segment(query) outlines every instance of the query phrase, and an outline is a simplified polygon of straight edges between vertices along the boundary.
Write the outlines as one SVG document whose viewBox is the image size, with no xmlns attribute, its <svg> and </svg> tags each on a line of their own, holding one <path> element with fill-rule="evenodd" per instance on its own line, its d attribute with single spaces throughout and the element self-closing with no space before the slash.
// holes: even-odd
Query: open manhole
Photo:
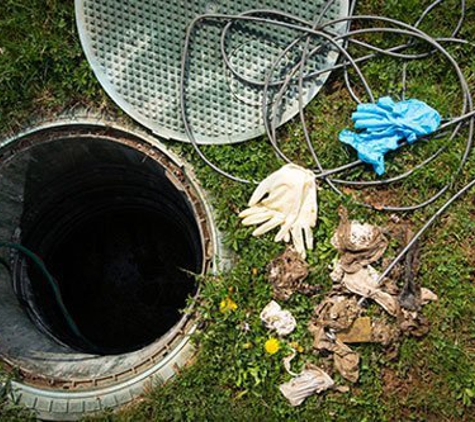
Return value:
<svg viewBox="0 0 475 422">
<path fill-rule="evenodd" d="M 188 339 L 196 324 L 192 313 L 193 300 L 198 293 L 194 275 L 210 271 L 218 257 L 218 241 L 207 204 L 190 171 L 153 138 L 108 125 L 75 120 L 40 127 L 4 142 L 0 150 L 0 240 L 23 245 L 41 257 L 60 291 L 63 302 L 80 333 L 73 330 L 61 310 L 52 288 L 34 262 L 15 250 L 1 250 L 12 271 L 0 270 L 0 352 L 6 367 L 17 368 L 21 379 L 12 382 L 12 397 L 46 419 L 76 419 L 88 413 L 125 404 L 141 394 L 148 383 L 160 383 L 170 378 L 189 360 L 193 351 Z"/>
</svg>

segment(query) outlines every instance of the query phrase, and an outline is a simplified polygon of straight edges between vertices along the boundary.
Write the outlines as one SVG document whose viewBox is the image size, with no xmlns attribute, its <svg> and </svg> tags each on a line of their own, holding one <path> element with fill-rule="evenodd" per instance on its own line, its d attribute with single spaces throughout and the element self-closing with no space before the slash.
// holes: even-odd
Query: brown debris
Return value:
<svg viewBox="0 0 475 422">
<path fill-rule="evenodd" d="M 421 294 L 420 301 L 421 305 L 425 305 L 429 303 L 429 302 L 436 301 L 438 300 L 438 296 L 433 292 L 429 289 L 423 287 L 422 289 L 421 287 Z"/>
<path fill-rule="evenodd" d="M 372 323 L 371 341 L 375 343 L 379 343 L 384 346 L 388 346 L 394 343 L 399 339 L 401 331 L 397 325 L 393 323 L 392 324 L 383 319 L 375 319 Z"/>
<path fill-rule="evenodd" d="M 313 286 L 307 283 L 303 283 L 309 274 L 308 265 L 301 257 L 298 253 L 291 248 L 287 248 L 283 253 L 272 261 L 268 267 L 268 277 L 273 289 L 273 297 L 278 300 L 285 301 L 289 299 L 295 291 L 308 295 L 314 294 L 321 289 L 319 286 Z"/>
<path fill-rule="evenodd" d="M 334 387 L 334 390 L 340 393 L 348 393 L 350 391 L 350 387 L 346 385 L 342 385 Z"/>
<path fill-rule="evenodd" d="M 390 323 L 383 319 L 375 319 L 373 320 L 368 316 L 357 318 L 349 329 L 337 333 L 336 338 L 344 343 L 379 343 L 385 346 L 387 346 L 395 342 L 400 336 L 400 330 L 398 326 Z"/>
<path fill-rule="evenodd" d="M 357 318 L 349 328 L 338 333 L 337 334 L 337 339 L 344 343 L 362 343 L 371 342 L 373 337 L 372 334 L 371 318 L 366 316 L 364 317 Z"/>
<path fill-rule="evenodd" d="M 334 357 L 335 367 L 343 377 L 349 381 L 354 383 L 358 381 L 359 375 L 359 369 L 360 355 L 349 347 L 336 339 L 335 343 L 336 347 L 334 350 Z"/>
<path fill-rule="evenodd" d="M 332 352 L 335 367 L 344 378 L 352 382 L 357 382 L 359 375 L 359 362 L 360 358 L 359 354 L 337 339 L 332 339 L 325 331 L 324 327 L 320 325 L 311 325 L 310 330 L 314 335 L 314 341 L 313 346 L 316 350 Z"/>
<path fill-rule="evenodd" d="M 408 252 L 405 257 L 404 270 L 404 285 L 399 295 L 399 302 L 402 308 L 411 311 L 416 311 L 420 309 L 421 289 L 420 284 L 415 279 L 415 275 L 419 265 L 419 253 L 420 251 L 419 242 L 416 242 Z M 409 243 L 413 235 L 409 228 L 406 232 L 406 244 Z"/>
<path fill-rule="evenodd" d="M 411 312 L 418 312 L 422 306 L 432 301 L 436 301 L 438 298 L 433 292 L 426 288 L 421 288 L 420 284 L 416 281 L 416 274 L 420 265 L 419 259 L 420 251 L 420 247 L 419 242 L 416 242 L 408 252 L 405 258 L 403 278 L 404 282 L 404 285 L 399 295 L 399 302 L 402 308 L 407 311 L 407 315 Z M 405 243 L 408 244 L 414 235 L 408 227 L 405 234 Z M 412 322 L 408 324 L 412 325 Z"/>
<path fill-rule="evenodd" d="M 341 254 L 340 263 L 344 271 L 348 273 L 353 273 L 381 258 L 388 246 L 388 242 L 381 229 L 378 227 L 367 224 L 361 224 L 353 221 L 349 222 L 347 210 L 343 207 L 340 207 L 340 223 L 332 239 L 332 244 L 338 249 Z"/>
<path fill-rule="evenodd" d="M 334 295 L 327 298 L 316 307 L 314 311 L 314 319 L 317 325 L 320 325 L 326 328 L 330 328 L 339 331 L 349 328 L 361 312 L 361 307 L 358 306 L 356 298 L 342 295 Z"/>
<path fill-rule="evenodd" d="M 401 315 L 399 319 L 399 325 L 402 331 L 406 334 L 415 337 L 422 337 L 427 334 L 430 329 L 430 322 L 425 316 L 420 313 L 416 312 L 410 312 L 404 310 Z"/>
<path fill-rule="evenodd" d="M 388 241 L 379 227 L 349 221 L 346 210 L 342 208 L 340 224 L 331 242 L 340 251 L 340 258 L 335 264 L 330 276 L 334 282 L 332 290 L 324 300 L 316 306 L 309 330 L 314 336 L 313 348 L 333 361 L 334 368 L 347 380 L 354 382 L 358 381 L 360 355 L 351 349 L 347 344 L 360 343 L 378 343 L 385 347 L 386 356 L 396 357 L 398 353 L 398 341 L 403 334 L 418 337 L 425 335 L 429 329 L 429 321 L 419 312 L 421 307 L 428 302 L 437 300 L 437 295 L 428 289 L 422 288 L 414 281 L 419 263 L 418 258 L 419 251 L 417 243 L 407 256 L 405 264 L 397 267 L 392 277 L 387 277 L 378 284 L 379 274 L 370 264 L 381 258 L 387 247 Z M 386 311 L 388 315 L 382 313 L 378 316 L 365 316 L 366 309 L 357 304 L 360 297 L 372 299 Z M 413 234 L 406 229 L 400 233 L 405 235 L 406 245 Z M 402 277 L 405 286 L 400 290 L 397 283 Z"/>
<path fill-rule="evenodd" d="M 326 335 L 324 327 L 321 325 L 310 323 L 309 328 L 310 333 L 314 336 L 313 348 L 316 350 L 330 350 L 332 346 L 331 347 L 331 342 L 327 335 Z"/>
<path fill-rule="evenodd" d="M 358 272 L 344 275 L 342 283 L 350 292 L 366 298 L 370 298 L 376 302 L 392 316 L 397 316 L 401 310 L 396 296 L 391 295 L 381 289 L 377 282 L 377 274 L 372 267 L 367 267 L 365 268 L 361 268 Z"/>
</svg>

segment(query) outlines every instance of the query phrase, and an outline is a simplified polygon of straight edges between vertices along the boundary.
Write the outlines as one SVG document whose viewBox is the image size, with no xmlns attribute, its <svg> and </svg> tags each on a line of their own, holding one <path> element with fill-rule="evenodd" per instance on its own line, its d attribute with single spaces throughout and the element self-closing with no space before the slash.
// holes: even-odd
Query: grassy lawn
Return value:
<svg viewBox="0 0 475 422">
<path fill-rule="evenodd" d="M 362 356 L 360 380 L 346 393 L 330 392 L 311 397 L 300 407 L 291 409 L 276 387 L 289 379 L 282 366 L 282 359 L 289 350 L 288 342 L 297 341 L 305 350 L 297 356 L 297 367 L 305 362 L 319 363 L 319 357 L 312 353 L 312 338 L 306 327 L 314 307 L 331 287 L 328 266 L 337 254 L 329 242 L 338 222 L 338 205 L 348 206 L 351 217 L 383 225 L 388 224 L 391 215 L 367 210 L 354 204 L 349 197 L 341 198 L 324 185 L 319 192 L 320 218 L 316 234 L 317 246 L 308 258 L 311 268 L 309 282 L 322 285 L 323 293 L 311 299 L 296 293 L 285 306 L 298 318 L 298 328 L 284 343 L 281 351 L 274 356 L 266 355 L 263 346 L 269 335 L 259 321 L 259 312 L 271 299 L 271 289 L 266 279 L 266 265 L 284 249 L 269 235 L 257 239 L 250 236 L 252 229 L 241 227 L 236 213 L 244 208 L 253 188 L 224 179 L 205 166 L 188 145 L 168 143 L 183 157 L 194 164 L 200 181 L 212 196 L 219 227 L 225 234 L 225 242 L 236 254 L 236 264 L 228 273 L 200 280 L 203 292 L 199 308 L 207 328 L 196 336 L 199 352 L 195 364 L 186 369 L 175 381 L 148 393 L 141 402 L 116 414 L 101 415 L 97 420 L 140 421 L 207 420 L 211 421 L 338 420 L 364 421 L 407 420 L 475 420 L 475 192 L 470 193 L 452 207 L 423 238 L 419 281 L 439 294 L 439 301 L 423 308 L 432 325 L 429 334 L 420 340 L 404 337 L 397 357 L 389 355 L 380 345 L 366 344 L 354 347 Z M 30 124 L 36 119 L 50 118 L 76 105 L 108 113 L 122 120 L 128 120 L 105 95 L 91 72 L 82 52 L 76 32 L 72 1 L 52 0 L 3 0 L 0 20 L 0 132 L 7 134 Z M 354 105 L 342 82 L 342 73 L 336 72 L 306 111 L 314 142 L 320 152 L 323 166 L 331 167 L 354 159 L 353 152 L 339 144 L 337 133 L 349 124 Z M 427 197 L 445 184 L 463 151 L 464 140 L 459 136 L 436 163 L 428 166 L 407 180 L 384 188 L 351 192 L 354 197 L 378 200 L 382 198 L 392 204 L 409 204 Z M 446 62 L 435 56 L 409 66 L 408 95 L 427 101 L 445 116 L 458 112 L 461 98 L 457 83 Z M 228 170 L 244 177 L 262 178 L 281 165 L 266 141 L 261 139 L 234 146 L 205 147 L 207 155 Z M 360 0 L 357 5 L 357 13 L 383 14 L 412 24 L 430 2 L 426 0 Z M 401 64 L 392 60 L 378 59 L 364 66 L 363 70 L 376 94 L 398 96 L 401 86 Z M 446 137 L 428 143 L 422 142 L 387 160 L 387 175 L 392 175 L 419 162 L 448 141 Z M 446 0 L 421 26 L 431 35 L 448 36 L 458 17 L 458 1 Z M 280 131 L 283 148 L 296 162 L 311 165 L 309 155 L 304 146 L 302 130 L 296 122 L 292 122 Z M 471 90 L 475 90 L 475 46 L 450 46 L 449 50 L 459 62 L 469 82 Z M 417 212 L 398 215 L 416 231 L 449 196 Z M 468 0 L 468 11 L 460 37 L 475 41 L 475 0 Z M 5 402 L 0 403 L 0 420 L 24 420 L 26 415 Z M 475 160 L 472 154 L 453 191 L 475 177 Z M 227 314 L 219 312 L 219 303 L 229 295 L 238 304 L 237 311 Z M 393 45 L 402 38 L 373 36 L 370 40 L 381 45 Z M 367 168 L 353 172 L 351 178 L 371 175 Z M 395 240 L 389 250 L 392 255 L 399 246 Z M 245 322 L 252 328 L 248 333 L 241 328 Z"/>
</svg>

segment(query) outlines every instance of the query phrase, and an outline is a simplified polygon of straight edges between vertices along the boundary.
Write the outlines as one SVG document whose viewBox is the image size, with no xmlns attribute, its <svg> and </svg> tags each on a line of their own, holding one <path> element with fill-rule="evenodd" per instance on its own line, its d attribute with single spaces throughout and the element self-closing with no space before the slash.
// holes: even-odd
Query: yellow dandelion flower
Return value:
<svg viewBox="0 0 475 422">
<path fill-rule="evenodd" d="M 304 348 L 297 342 L 291 342 L 289 345 L 290 347 L 299 353 L 303 353 L 304 352 Z"/>
<path fill-rule="evenodd" d="M 275 338 L 271 338 L 267 340 L 264 347 L 265 347 L 265 350 L 267 353 L 272 355 L 278 352 L 280 348 L 280 344 L 278 340 Z"/>
<path fill-rule="evenodd" d="M 219 306 L 220 310 L 221 313 L 231 312 L 235 311 L 238 307 L 238 305 L 229 297 L 227 297 L 221 301 Z"/>
</svg>

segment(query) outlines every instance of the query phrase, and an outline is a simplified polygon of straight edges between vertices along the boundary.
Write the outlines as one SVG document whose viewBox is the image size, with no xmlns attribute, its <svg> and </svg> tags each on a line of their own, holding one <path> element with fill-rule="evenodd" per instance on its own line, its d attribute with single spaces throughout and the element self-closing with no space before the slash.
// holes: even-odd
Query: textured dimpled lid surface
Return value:
<svg viewBox="0 0 475 422">
<path fill-rule="evenodd" d="M 293 14 L 311 22 L 320 14 L 326 2 L 322 0 L 311 1 L 301 0 L 223 0 L 219 1 L 149 0 L 76 0 L 76 16 L 81 42 L 87 58 L 96 76 L 108 94 L 126 113 L 159 136 L 168 139 L 187 141 L 180 112 L 180 68 L 186 28 L 196 16 L 208 13 L 238 14 L 253 9 L 274 9 Z M 225 22 L 217 20 L 199 24 L 192 36 L 185 93 L 188 118 L 198 142 L 220 144 L 244 141 L 264 133 L 261 105 L 262 89 L 243 82 L 225 68 L 220 49 L 220 38 Z M 262 82 L 272 63 L 283 49 L 301 33 L 267 24 L 236 23 L 230 31 L 226 40 L 226 49 L 233 67 L 241 75 Z M 298 113 L 297 89 L 294 83 L 286 92 L 278 114 L 278 123 L 282 124 Z M 305 71 L 325 68 L 335 63 L 338 57 L 337 50 L 327 47 L 309 61 Z M 329 75 L 325 73 L 304 84 L 304 103 L 308 103 L 316 94 Z M 335 19 L 348 14 L 348 1 L 336 0 L 326 13 L 325 19 Z M 274 78 L 278 78 L 295 65 L 299 55 L 295 48 L 276 69 Z M 315 39 L 310 46 L 317 46 Z"/>
</svg>

